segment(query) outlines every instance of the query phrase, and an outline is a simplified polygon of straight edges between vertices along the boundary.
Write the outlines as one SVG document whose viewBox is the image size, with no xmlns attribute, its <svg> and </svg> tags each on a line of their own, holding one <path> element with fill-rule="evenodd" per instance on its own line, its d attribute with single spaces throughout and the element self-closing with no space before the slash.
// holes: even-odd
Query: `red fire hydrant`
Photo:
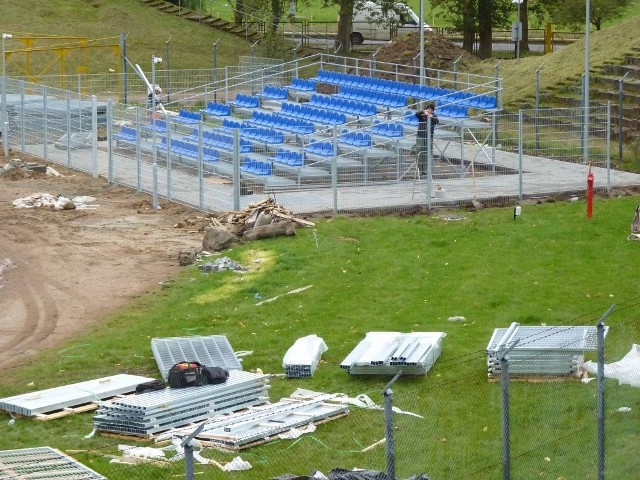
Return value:
<svg viewBox="0 0 640 480">
<path fill-rule="evenodd" d="M 591 218 L 593 209 L 593 198 L 594 176 L 591 170 L 591 161 L 589 164 L 589 171 L 587 177 L 587 218 Z"/>
</svg>

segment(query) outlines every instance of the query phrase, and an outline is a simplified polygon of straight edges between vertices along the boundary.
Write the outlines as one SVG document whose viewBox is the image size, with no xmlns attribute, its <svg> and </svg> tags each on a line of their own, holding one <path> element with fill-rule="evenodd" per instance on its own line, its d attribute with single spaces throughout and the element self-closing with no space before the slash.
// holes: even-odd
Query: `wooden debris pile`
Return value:
<svg viewBox="0 0 640 480">
<path fill-rule="evenodd" d="M 245 232 L 256 227 L 288 221 L 293 223 L 298 226 L 313 227 L 314 223 L 297 217 L 289 210 L 276 203 L 274 199 L 269 198 L 249 204 L 243 211 L 231 211 L 216 215 L 214 214 L 207 214 L 201 217 L 188 218 L 175 225 L 178 228 L 187 228 L 191 231 L 198 232 L 204 232 L 208 227 L 221 226 L 225 228 L 233 235 L 241 238 Z"/>
</svg>

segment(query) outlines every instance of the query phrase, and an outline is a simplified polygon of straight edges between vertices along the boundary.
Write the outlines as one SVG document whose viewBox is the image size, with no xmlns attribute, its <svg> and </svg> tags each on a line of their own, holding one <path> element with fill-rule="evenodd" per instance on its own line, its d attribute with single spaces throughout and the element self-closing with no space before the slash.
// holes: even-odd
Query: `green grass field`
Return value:
<svg viewBox="0 0 640 480">
<path fill-rule="evenodd" d="M 249 350 L 254 353 L 244 358 L 244 369 L 283 374 L 282 356 L 297 338 L 314 333 L 323 338 L 329 348 L 312 379 L 271 379 L 270 400 L 275 401 L 301 388 L 330 393 L 342 392 L 351 397 L 365 393 L 380 405 L 387 377 L 350 376 L 338 366 L 368 331 L 445 332 L 442 356 L 426 377 L 402 378 L 393 387 L 395 405 L 425 418 L 397 415 L 398 478 L 425 471 L 435 478 L 496 478 L 500 471 L 500 385 L 488 382 L 485 349 L 494 329 L 517 322 L 523 325 L 594 325 L 612 303 L 617 306 L 606 322 L 610 327 L 606 348 L 606 363 L 619 360 L 640 337 L 637 259 L 640 243 L 627 240 L 638 197 L 596 198 L 593 219 L 586 218 L 584 201 L 523 204 L 522 215 L 514 221 L 511 207 L 456 213 L 465 219 L 450 222 L 436 215 L 322 218 L 314 228 L 299 229 L 297 236 L 258 241 L 231 249 L 223 253 L 251 269 L 245 274 L 230 272 L 203 274 L 195 267 L 187 267 L 177 280 L 142 299 L 63 347 L 43 353 L 35 364 L 6 373 L 0 381 L 0 397 L 118 373 L 159 376 L 150 349 L 151 337 L 225 334 L 235 350 Z M 576 465 L 590 452 L 595 452 L 595 382 L 585 385 L 575 381 L 511 385 L 513 470 L 527 477 L 536 469 L 556 478 L 596 478 L 592 462 Z M 385 469 L 383 448 L 362 454 L 361 449 L 385 436 L 381 412 L 354 408 L 349 417 L 322 425 L 312 437 L 292 443 L 279 441 L 242 452 L 255 466 L 237 478 L 269 478 L 287 472 L 304 473 L 312 467 L 326 471 L 334 467 Z M 89 440 L 82 437 L 92 429 L 90 412 L 44 423 L 21 419 L 0 438 L 0 449 L 47 445 L 67 450 L 88 450 L 80 458 L 111 478 L 127 478 L 119 466 L 108 464 L 104 455 L 114 455 L 117 443 L 135 443 L 98 434 Z M 609 380 L 607 386 L 608 443 L 619 447 L 608 450 L 611 472 L 623 473 L 638 463 L 623 461 L 638 444 L 637 390 Z M 310 284 L 312 288 L 257 307 L 256 293 L 267 299 Z M 171 478 L 177 472 L 160 469 L 152 474 L 156 478 Z M 229 461 L 232 455 L 208 451 L 218 461 Z M 623 419 L 615 411 L 620 405 L 633 408 Z M 464 322 L 449 322 L 451 316 L 464 316 Z M 137 470 L 137 478 L 147 478 L 147 470 Z"/>
</svg>

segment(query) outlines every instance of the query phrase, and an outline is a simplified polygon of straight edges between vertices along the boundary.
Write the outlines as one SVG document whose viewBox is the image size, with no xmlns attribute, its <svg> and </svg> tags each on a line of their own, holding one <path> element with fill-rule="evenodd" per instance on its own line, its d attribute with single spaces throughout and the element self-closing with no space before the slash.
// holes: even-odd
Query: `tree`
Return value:
<svg viewBox="0 0 640 480">
<path fill-rule="evenodd" d="M 432 5 L 441 7 L 445 17 L 454 27 L 463 34 L 463 48 L 470 53 L 473 53 L 475 40 L 477 34 L 479 39 L 478 55 L 482 58 L 487 58 L 491 56 L 492 46 L 492 28 L 507 28 L 509 24 L 509 17 L 512 12 L 512 6 L 510 0 L 432 0 Z"/>
<path fill-rule="evenodd" d="M 586 0 L 574 0 L 570 1 L 558 0 L 541 0 L 547 9 L 554 22 L 554 23 L 571 27 L 578 29 L 584 26 L 586 19 Z M 596 30 L 600 30 L 604 21 L 611 20 L 620 17 L 626 7 L 631 4 L 634 0 L 590 0 L 590 23 L 594 25 Z"/>
<path fill-rule="evenodd" d="M 335 5 L 339 6 L 338 21 L 338 25 L 336 39 L 336 48 L 340 48 L 345 53 L 351 52 L 351 42 L 350 38 L 352 27 L 353 14 L 356 9 L 361 8 L 365 0 L 323 0 L 324 6 Z M 396 4 L 398 0 L 375 0 L 381 7 L 382 16 L 386 16 L 386 14 L 393 11 L 397 12 Z"/>
</svg>

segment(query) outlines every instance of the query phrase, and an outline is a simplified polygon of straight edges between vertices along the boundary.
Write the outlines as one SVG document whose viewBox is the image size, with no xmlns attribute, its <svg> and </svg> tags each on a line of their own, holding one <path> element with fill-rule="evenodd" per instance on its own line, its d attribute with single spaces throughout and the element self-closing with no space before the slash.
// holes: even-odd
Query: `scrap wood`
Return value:
<svg viewBox="0 0 640 480">
<path fill-rule="evenodd" d="M 281 297 L 285 295 L 293 294 L 301 292 L 306 290 L 312 287 L 314 285 L 306 285 L 308 286 L 298 288 L 290 291 L 262 301 L 257 303 L 256 306 L 263 305 L 261 304 L 272 302 Z"/>
<path fill-rule="evenodd" d="M 386 442 L 386 437 L 362 449 L 361 452 L 366 452 Z"/>
<path fill-rule="evenodd" d="M 216 216 L 196 217 L 196 219 L 185 219 L 174 226 L 180 228 L 198 226 L 202 232 L 208 227 L 221 226 L 226 228 L 236 235 L 241 236 L 244 232 L 253 228 L 260 214 L 271 216 L 270 223 L 278 223 L 282 221 L 291 221 L 300 226 L 311 227 L 315 226 L 314 223 L 297 217 L 289 210 L 282 206 L 277 204 L 273 199 L 270 198 L 255 202 L 250 203 L 244 210 L 238 211 L 227 211 Z"/>
</svg>

